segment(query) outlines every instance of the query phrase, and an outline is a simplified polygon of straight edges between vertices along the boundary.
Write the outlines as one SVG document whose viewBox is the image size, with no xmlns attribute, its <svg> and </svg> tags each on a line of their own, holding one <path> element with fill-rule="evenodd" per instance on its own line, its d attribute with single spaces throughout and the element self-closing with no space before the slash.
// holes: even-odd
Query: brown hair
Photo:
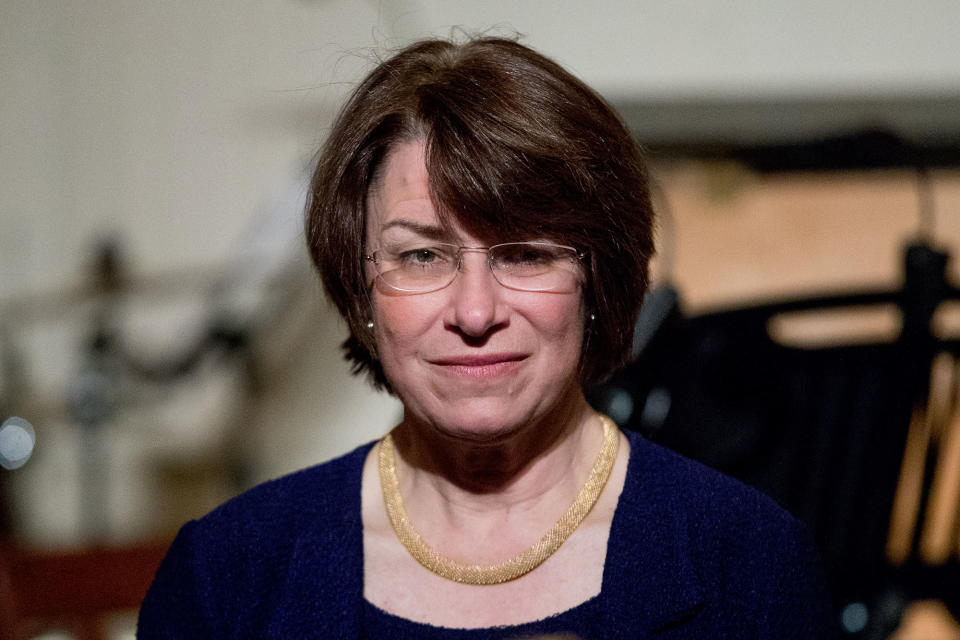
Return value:
<svg viewBox="0 0 960 640">
<path fill-rule="evenodd" d="M 649 258 L 653 254 L 652 215 L 644 162 L 626 127 L 605 100 L 555 62 L 512 40 L 481 37 L 461 44 L 440 40 L 422 41 L 409 46 L 376 67 L 355 90 L 340 113 L 318 158 L 307 203 L 305 236 L 329 297 L 346 320 L 352 335 L 343 345 L 355 372 L 368 370 L 377 386 L 390 388 L 376 357 L 363 262 L 367 193 L 385 156 L 396 144 L 416 139 L 426 141 L 426 162 L 431 195 L 442 225 L 454 220 L 477 238 L 511 240 L 546 238 L 576 247 L 586 254 L 585 307 L 595 318 L 586 324 L 580 376 L 582 385 L 597 383 L 627 361 L 631 351 L 633 328 L 647 284 Z"/>
</svg>

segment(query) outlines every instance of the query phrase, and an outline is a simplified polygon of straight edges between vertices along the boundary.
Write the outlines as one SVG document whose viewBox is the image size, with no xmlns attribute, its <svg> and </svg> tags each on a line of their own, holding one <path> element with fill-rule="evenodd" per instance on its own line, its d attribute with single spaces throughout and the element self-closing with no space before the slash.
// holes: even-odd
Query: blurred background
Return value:
<svg viewBox="0 0 960 640">
<path fill-rule="evenodd" d="M 399 417 L 399 403 L 352 377 L 338 350 L 346 328 L 325 301 L 303 246 L 300 218 L 311 160 L 346 92 L 378 59 L 415 38 L 461 31 L 514 35 L 562 63 L 613 102 L 648 152 L 659 213 L 657 279 L 635 332 L 635 362 L 590 397 L 620 423 L 756 485 L 808 523 L 824 555 L 841 633 L 848 638 L 958 638 L 960 463 L 958 270 L 950 255 L 960 243 L 960 6 L 952 0 L 909 2 L 608 1 L 278 0 L 271 2 L 43 2 L 0 0 L 0 507 L 0 638 L 131 637 L 137 605 L 163 551 L 180 525 L 257 482 L 334 457 L 384 433 Z"/>
</svg>

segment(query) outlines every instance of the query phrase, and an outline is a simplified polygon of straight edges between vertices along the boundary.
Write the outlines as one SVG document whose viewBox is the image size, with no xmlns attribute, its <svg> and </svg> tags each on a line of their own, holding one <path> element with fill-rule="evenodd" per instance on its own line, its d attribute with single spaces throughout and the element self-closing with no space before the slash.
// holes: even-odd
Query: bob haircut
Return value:
<svg viewBox="0 0 960 640">
<path fill-rule="evenodd" d="M 355 372 L 368 371 L 377 387 L 390 389 L 377 357 L 373 331 L 368 327 L 371 299 L 363 263 L 368 192 L 386 155 L 400 143 L 424 140 L 429 189 L 441 226 L 450 230 L 454 221 L 475 236 L 491 243 L 543 238 L 575 247 L 585 253 L 584 307 L 588 316 L 580 361 L 580 382 L 586 387 L 603 380 L 630 359 L 634 324 L 648 283 L 648 263 L 653 251 L 653 217 L 644 162 L 625 125 L 605 100 L 555 62 L 510 39 L 480 38 L 461 43 L 432 39 L 411 44 L 377 66 L 354 91 L 339 114 L 317 160 L 306 207 L 306 236 L 311 256 L 322 277 L 326 292 L 347 322 L 351 334 L 343 346 Z"/>
</svg>

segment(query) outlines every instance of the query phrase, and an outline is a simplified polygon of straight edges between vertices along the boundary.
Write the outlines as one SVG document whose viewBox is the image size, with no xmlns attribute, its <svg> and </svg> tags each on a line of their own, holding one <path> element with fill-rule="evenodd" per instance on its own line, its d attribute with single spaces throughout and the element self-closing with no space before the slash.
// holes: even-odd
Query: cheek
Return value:
<svg viewBox="0 0 960 640">
<path fill-rule="evenodd" d="M 554 364 L 579 361 L 585 327 L 584 307 L 581 295 L 520 293 L 516 298 L 502 302 L 511 308 L 509 326 L 497 339 L 498 346 L 529 348 L 546 351 L 552 354 Z M 373 315 L 374 329 L 379 358 L 388 371 L 404 365 L 404 358 L 420 352 L 433 341 L 444 338 L 433 330 L 442 326 L 443 304 L 431 304 L 430 296 L 393 296 L 380 294 L 374 296 Z"/>
<path fill-rule="evenodd" d="M 569 334 L 582 332 L 584 328 L 584 308 L 582 296 L 570 294 L 537 294 L 542 297 L 539 304 L 531 308 L 529 316 L 537 326 L 542 327 L 544 331 Z"/>
<path fill-rule="evenodd" d="M 561 353 L 569 359 L 579 361 L 585 327 L 583 305 L 580 297 L 540 294 L 546 297 L 535 308 L 531 308 L 526 315 L 533 329 L 546 346 L 556 353 Z"/>
<path fill-rule="evenodd" d="M 428 305 L 418 304 L 414 297 L 375 296 L 373 313 L 374 330 L 378 349 L 381 359 L 388 360 L 400 354 L 415 351 L 422 342 L 422 337 L 427 333 L 434 322 L 434 313 Z"/>
</svg>

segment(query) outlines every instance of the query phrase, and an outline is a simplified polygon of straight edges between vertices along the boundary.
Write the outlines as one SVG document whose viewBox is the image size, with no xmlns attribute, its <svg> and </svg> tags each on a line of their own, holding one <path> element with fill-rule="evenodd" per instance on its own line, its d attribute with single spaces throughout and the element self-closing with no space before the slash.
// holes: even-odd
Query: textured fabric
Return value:
<svg viewBox="0 0 960 640">
<path fill-rule="evenodd" d="M 181 530 L 162 565 L 141 609 L 138 630 L 139 638 L 354 638 L 369 637 L 457 639 L 504 638 L 567 631 L 584 638 L 831 638 L 829 607 L 814 551 L 805 529 L 764 495 L 630 433 L 631 452 L 625 487 L 615 512 L 600 595 L 569 611 L 529 625 L 476 630 L 451 630 L 412 623 L 380 611 L 363 600 L 363 560 L 360 494 L 361 472 L 369 444 L 341 458 L 256 487 Z"/>
</svg>

